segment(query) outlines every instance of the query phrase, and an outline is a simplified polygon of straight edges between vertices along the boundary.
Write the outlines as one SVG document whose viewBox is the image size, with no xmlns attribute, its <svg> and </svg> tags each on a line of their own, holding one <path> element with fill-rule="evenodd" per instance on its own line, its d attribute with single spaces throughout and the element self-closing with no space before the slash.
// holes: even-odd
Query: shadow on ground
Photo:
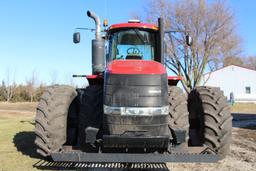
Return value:
<svg viewBox="0 0 256 171">
<path fill-rule="evenodd" d="M 35 121 L 26 120 L 23 120 L 19 122 L 22 123 L 28 123 L 34 126 L 35 126 Z"/>
<path fill-rule="evenodd" d="M 42 159 L 36 152 L 36 145 L 34 144 L 35 136 L 36 136 L 34 132 L 30 131 L 26 131 L 17 133 L 16 134 L 13 139 L 13 142 L 18 151 L 20 152 L 24 155 L 26 155 L 32 158 L 41 159 Z"/>
<path fill-rule="evenodd" d="M 238 113 L 234 113 L 232 114 L 233 118 L 232 125 L 233 127 L 242 128 L 254 130 L 256 130 L 256 114 L 248 114 Z"/>
<path fill-rule="evenodd" d="M 15 135 L 13 139 L 13 142 L 18 151 L 22 153 L 24 155 L 26 155 L 32 158 L 39 159 L 39 161 L 32 166 L 34 167 L 41 170 L 81 170 L 102 171 L 154 171 L 169 171 L 169 170 L 165 164 L 131 164 L 109 163 L 87 163 L 65 162 L 56 162 L 48 161 L 44 160 L 41 156 L 36 153 L 36 145 L 34 144 L 35 136 L 36 136 L 34 132 L 30 131 L 23 131 L 25 132 L 20 132 Z"/>
</svg>

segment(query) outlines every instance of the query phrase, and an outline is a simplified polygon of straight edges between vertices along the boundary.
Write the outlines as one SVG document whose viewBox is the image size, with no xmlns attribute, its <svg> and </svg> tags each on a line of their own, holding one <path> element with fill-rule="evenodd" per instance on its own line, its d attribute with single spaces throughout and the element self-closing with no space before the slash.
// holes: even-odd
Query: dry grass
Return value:
<svg viewBox="0 0 256 171">
<path fill-rule="evenodd" d="M 19 119 L 30 117 L 34 117 L 35 115 L 36 107 L 38 103 L 34 102 L 35 103 L 10 103 L 0 102 L 0 119 L 16 118 L 16 119 L 20 118 Z"/>
<path fill-rule="evenodd" d="M 234 106 L 231 107 L 231 112 L 234 113 L 243 113 L 252 114 L 256 114 L 256 104 L 254 103 L 235 103 Z"/>
<path fill-rule="evenodd" d="M 29 102 L 12 103 L 1 102 L 0 103 L 0 110 L 11 110 L 26 111 L 35 112 L 36 107 L 38 103 L 36 102 L 31 103 Z"/>
</svg>

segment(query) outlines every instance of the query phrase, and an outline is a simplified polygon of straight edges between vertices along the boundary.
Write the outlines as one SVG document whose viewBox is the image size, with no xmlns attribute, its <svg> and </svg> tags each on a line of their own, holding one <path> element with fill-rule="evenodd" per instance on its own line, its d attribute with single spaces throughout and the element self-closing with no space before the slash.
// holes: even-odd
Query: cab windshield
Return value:
<svg viewBox="0 0 256 171">
<path fill-rule="evenodd" d="M 155 43 L 155 34 L 156 33 L 143 30 L 135 29 L 126 29 L 128 30 L 124 30 L 116 32 L 111 34 L 109 38 L 109 57 L 113 60 L 122 60 L 133 59 L 150 60 L 154 60 L 155 50 L 156 50 Z"/>
</svg>

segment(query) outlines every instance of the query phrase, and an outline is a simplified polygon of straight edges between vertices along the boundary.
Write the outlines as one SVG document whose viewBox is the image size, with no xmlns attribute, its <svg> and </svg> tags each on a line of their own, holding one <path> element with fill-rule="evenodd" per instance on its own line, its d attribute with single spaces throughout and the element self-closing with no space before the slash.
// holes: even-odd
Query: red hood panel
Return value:
<svg viewBox="0 0 256 171">
<path fill-rule="evenodd" d="M 107 72 L 114 74 L 165 74 L 166 72 L 166 70 L 164 66 L 160 63 L 154 61 L 136 60 L 114 60 L 113 62 L 109 63 L 107 68 Z"/>
</svg>

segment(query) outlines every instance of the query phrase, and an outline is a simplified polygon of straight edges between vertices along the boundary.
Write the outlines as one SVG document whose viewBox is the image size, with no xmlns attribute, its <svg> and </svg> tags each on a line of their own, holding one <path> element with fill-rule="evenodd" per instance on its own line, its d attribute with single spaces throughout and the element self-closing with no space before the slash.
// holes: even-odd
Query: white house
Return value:
<svg viewBox="0 0 256 171">
<path fill-rule="evenodd" d="M 210 73 L 206 73 L 203 78 L 204 85 L 209 86 L 213 86 L 220 87 L 222 91 L 223 90 L 225 95 L 230 99 L 230 94 L 233 93 L 235 101 L 236 102 L 252 102 L 256 103 L 256 70 L 249 69 L 244 67 L 232 65 L 217 70 Z"/>
</svg>

